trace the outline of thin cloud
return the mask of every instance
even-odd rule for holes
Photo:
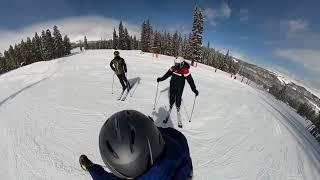
[[[249,37],[247,36],[242,36],[241,35],[240,40],[249,40]]]
[[[226,19],[230,18],[232,11],[228,4],[225,2],[223,2],[218,8],[214,9],[209,7],[204,9],[204,14],[207,19],[211,25],[216,26],[218,20]]]
[[[273,53],[276,55],[285,58],[294,62],[297,63],[304,65],[308,69],[320,72],[320,49],[316,50],[306,49],[287,49],[285,50],[277,50]]]
[[[90,40],[111,39],[113,30],[115,27],[117,30],[120,20],[116,19],[99,16],[83,16],[81,17],[73,17],[62,19],[46,22],[36,24],[12,31],[8,31],[0,30],[0,52],[8,49],[9,45],[13,45],[16,43],[20,43],[22,39],[26,39],[26,37],[33,37],[35,32],[41,33],[42,30],[48,29],[52,29],[54,25],[57,25],[62,33],[69,36],[72,42],[82,40],[85,35]],[[129,33],[138,37],[140,37],[140,26],[132,24],[125,22],[122,23],[128,28]]]
[[[289,27],[289,31],[304,31],[309,29],[309,23],[305,20],[297,19],[299,20],[290,20],[287,22]]]
[[[285,26],[286,30],[287,30],[286,35],[288,39],[291,39],[300,38],[306,34],[306,33],[310,32],[309,22],[307,20],[301,19],[292,19],[290,20],[283,20],[279,23],[283,26]]]
[[[249,13],[248,9],[240,9],[240,21],[248,21],[249,20],[249,16],[248,13]]]

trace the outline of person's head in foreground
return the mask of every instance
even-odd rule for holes
[[[102,159],[112,174],[105,171],[101,166],[94,164],[83,154],[80,158],[80,163],[83,168],[89,171],[93,179],[117,179],[115,178],[127,179],[190,179],[192,172],[192,163],[186,138],[178,131],[172,128],[160,128],[156,127],[152,119],[137,111],[131,110],[124,110],[116,113],[109,118],[104,124],[101,129],[99,137],[99,146]]]

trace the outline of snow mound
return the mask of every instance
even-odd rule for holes
[[[78,160],[79,155],[84,153],[96,163],[103,164],[99,154],[98,141],[99,130],[107,117],[116,112],[125,109],[134,109],[151,116],[158,126],[171,127],[177,128],[176,115],[174,110],[168,124],[163,125],[162,121],[165,117],[168,106],[168,92],[169,80],[160,83],[158,101],[156,111],[152,110],[157,83],[156,78],[163,75],[173,63],[173,57],[161,56],[157,59],[153,58],[149,53],[142,54],[138,51],[120,51],[122,57],[126,60],[128,67],[128,79],[134,84],[133,95],[124,102],[115,101],[122,88],[116,78],[114,88],[115,93],[111,94],[113,73],[108,66],[113,54],[113,50],[92,50],[61,59],[48,62],[40,62],[21,68],[0,76],[0,133],[1,137],[0,150],[0,179],[90,179],[90,175],[79,168]],[[213,68],[203,65],[190,69],[200,94],[197,100],[192,122],[188,123],[194,95],[186,83],[181,110],[184,128],[179,130],[187,137],[194,166],[194,179],[271,179],[275,180],[294,179],[314,180],[320,178],[320,149],[318,143],[305,129],[305,121],[290,108],[283,103],[276,100],[270,95],[231,78],[229,74],[220,71],[215,74]]]

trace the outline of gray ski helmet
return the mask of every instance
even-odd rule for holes
[[[99,136],[99,147],[101,156],[104,162],[112,173],[118,177],[124,179],[133,179],[143,174],[149,169],[160,156],[162,154],[164,147],[164,141],[160,132],[154,124],[152,119],[137,111],[133,110],[125,110],[113,114],[104,124],[101,129]]]

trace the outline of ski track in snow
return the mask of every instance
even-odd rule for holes
[[[128,80],[135,83],[125,102],[115,100],[121,91],[121,85],[115,77],[114,94],[111,94],[112,72],[109,67],[109,62],[112,58],[113,50],[91,50],[68,57],[46,62],[39,62],[10,72],[0,76],[0,136],[2,137],[0,147],[0,179],[90,179],[90,175],[82,170],[78,163],[78,156],[84,153],[96,163],[103,164],[99,154],[98,141],[98,135],[101,127],[107,117],[120,110],[127,109],[135,109],[151,116],[158,126],[177,128],[177,116],[175,107],[167,124],[162,123],[167,114],[168,108],[168,93],[169,79],[160,83],[156,111],[152,110],[157,83],[156,78],[163,75],[173,63],[173,57],[163,56],[155,60],[150,53],[141,54],[137,51],[119,51],[128,64]],[[215,179],[224,180],[233,179],[246,180],[250,179],[265,180],[269,179],[280,180],[288,179],[293,180],[314,180],[320,177],[320,148],[318,142],[306,131],[304,120],[289,107],[275,99],[270,95],[233,79],[226,73],[219,71],[215,74],[213,68],[199,64],[197,68],[192,67],[191,71],[200,94],[197,100],[191,124],[189,121],[194,95],[186,82],[181,109],[181,117],[184,129],[179,129],[187,137],[194,166],[194,179]]]

